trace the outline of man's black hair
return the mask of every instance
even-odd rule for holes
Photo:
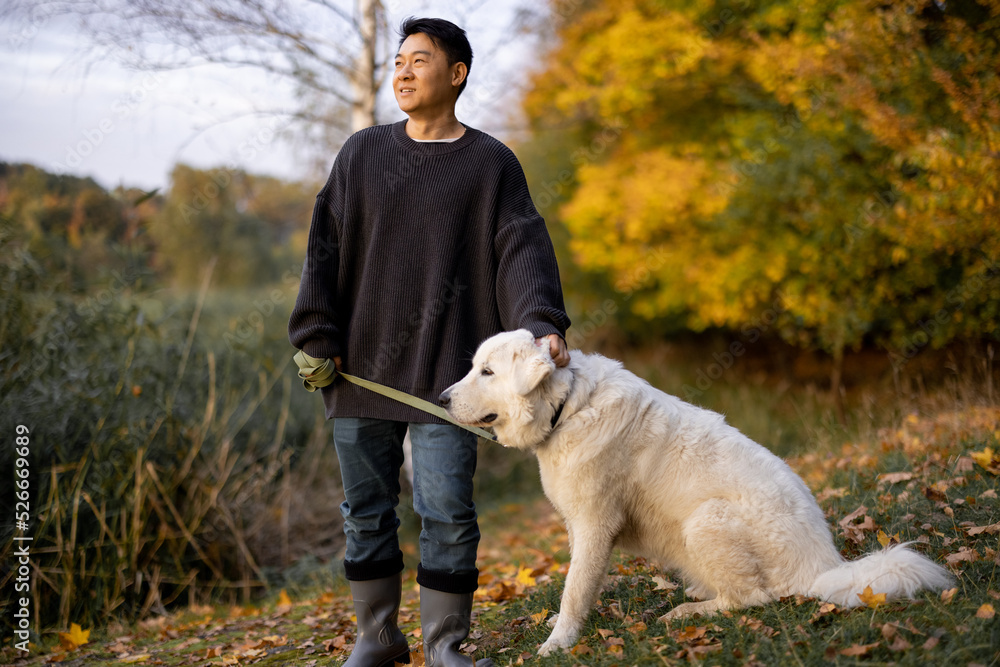
[[[471,46],[463,29],[447,20],[436,18],[421,18],[409,17],[402,22],[399,29],[400,40],[399,47],[409,35],[420,33],[426,34],[436,46],[444,52],[447,58],[449,67],[460,61],[467,66],[467,76],[459,86],[458,95],[460,96],[468,81],[468,73],[471,69],[473,55]]]

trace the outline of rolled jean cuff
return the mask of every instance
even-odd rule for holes
[[[417,582],[419,586],[451,594],[462,594],[473,593],[478,587],[478,569],[474,569],[470,572],[452,573],[425,569],[422,564],[418,564]]]
[[[402,552],[398,552],[396,557],[383,560],[359,562],[344,561],[345,575],[349,581],[366,581],[388,577],[399,573],[404,569],[403,556]]]

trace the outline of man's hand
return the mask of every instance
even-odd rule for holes
[[[334,365],[338,372],[342,372],[342,358],[339,356],[333,358]]]
[[[570,362],[570,355],[564,339],[557,334],[551,334],[542,338],[536,338],[536,343],[539,344],[544,340],[548,338],[550,355],[557,367],[564,367]]]

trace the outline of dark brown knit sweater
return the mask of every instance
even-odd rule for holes
[[[555,254],[545,224],[532,203],[521,166],[511,150],[494,138],[469,126],[455,142],[416,142],[405,133],[405,121],[362,129],[349,138],[336,157],[328,181],[317,196],[298,296],[289,323],[289,340],[294,347],[320,359],[341,356],[345,371],[435,402],[440,392],[469,372],[473,353],[481,341],[501,331],[526,328],[538,337],[554,333],[564,335],[570,321],[565,312]],[[418,422],[440,422],[430,415],[339,379],[322,390],[327,417],[354,416]]]

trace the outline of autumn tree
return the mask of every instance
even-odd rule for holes
[[[556,190],[573,257],[582,268],[604,276],[621,309],[651,321],[668,319],[693,332],[715,327],[745,331],[764,311],[775,315],[772,329],[799,346],[828,350],[838,362],[846,349],[868,343],[881,344],[898,360],[927,344],[940,345],[959,337],[995,336],[998,324],[1000,239],[996,233],[1000,112],[999,2],[719,2],[648,0],[607,0],[588,4],[556,29],[556,38],[524,104],[536,136],[559,141],[570,159],[535,185],[536,199]]]
[[[274,256],[276,230],[259,217],[247,211],[252,200],[251,179],[245,172],[225,169],[200,170],[179,163],[171,173],[171,184],[163,209],[151,223],[151,232],[156,242],[157,267],[172,283],[186,287],[194,287],[200,284],[203,268],[215,258],[217,262],[213,272],[213,285],[234,286],[263,283],[274,279],[278,272]]]

